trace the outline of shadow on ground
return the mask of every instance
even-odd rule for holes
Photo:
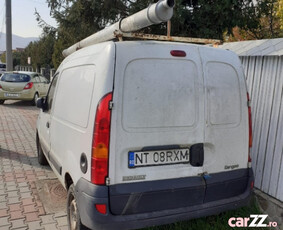
[[[6,100],[3,105],[4,106],[6,106],[10,108],[14,108],[18,109],[22,107],[26,108],[24,109],[27,110],[33,110],[37,107],[31,104],[33,103],[30,101],[18,101],[10,100]]]
[[[50,171],[52,171],[49,165],[45,166],[43,166],[39,165],[37,156],[32,156],[25,154],[23,154],[13,151],[2,148],[0,143],[0,158],[5,159],[12,161],[16,161],[22,164],[31,166],[37,168],[47,169]]]

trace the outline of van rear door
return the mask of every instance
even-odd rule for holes
[[[247,187],[248,179],[248,139],[248,117],[247,94],[245,79],[239,58],[233,52],[217,49],[218,50],[201,47],[199,48],[202,60],[204,71],[205,101],[205,118],[206,122],[205,131],[204,149],[205,155],[204,168],[204,172],[211,176],[205,177],[207,186],[205,202],[226,198],[238,195],[244,192]]]
[[[116,60],[113,101],[114,105],[112,111],[109,162],[110,200],[110,207],[113,214],[128,214],[154,211],[158,208],[162,209],[179,207],[202,203],[204,198],[205,184],[202,176],[203,172],[204,114],[204,94],[201,62],[198,49],[194,46],[171,43],[139,42],[116,43]]]

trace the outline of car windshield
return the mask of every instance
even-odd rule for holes
[[[6,73],[2,75],[1,80],[1,81],[8,82],[29,82],[30,80],[30,76],[25,74],[13,73]]]
[[[0,68],[6,68],[6,65],[4,64],[0,64]]]

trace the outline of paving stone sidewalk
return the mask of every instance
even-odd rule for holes
[[[29,102],[25,102],[5,101],[5,105],[0,105],[0,230],[21,229],[29,229],[33,230],[42,229],[49,230],[60,229],[67,229],[67,220],[65,211],[60,211],[56,213],[47,213],[40,198],[36,182],[40,180],[57,179],[49,166],[45,167],[38,165],[35,139],[36,121],[39,111],[36,107],[31,106]]]

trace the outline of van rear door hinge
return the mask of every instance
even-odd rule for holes
[[[106,179],[106,184],[107,186],[110,185],[110,178],[108,176]]]
[[[113,101],[109,101],[109,110],[113,110],[111,109],[115,106],[114,105]]]

